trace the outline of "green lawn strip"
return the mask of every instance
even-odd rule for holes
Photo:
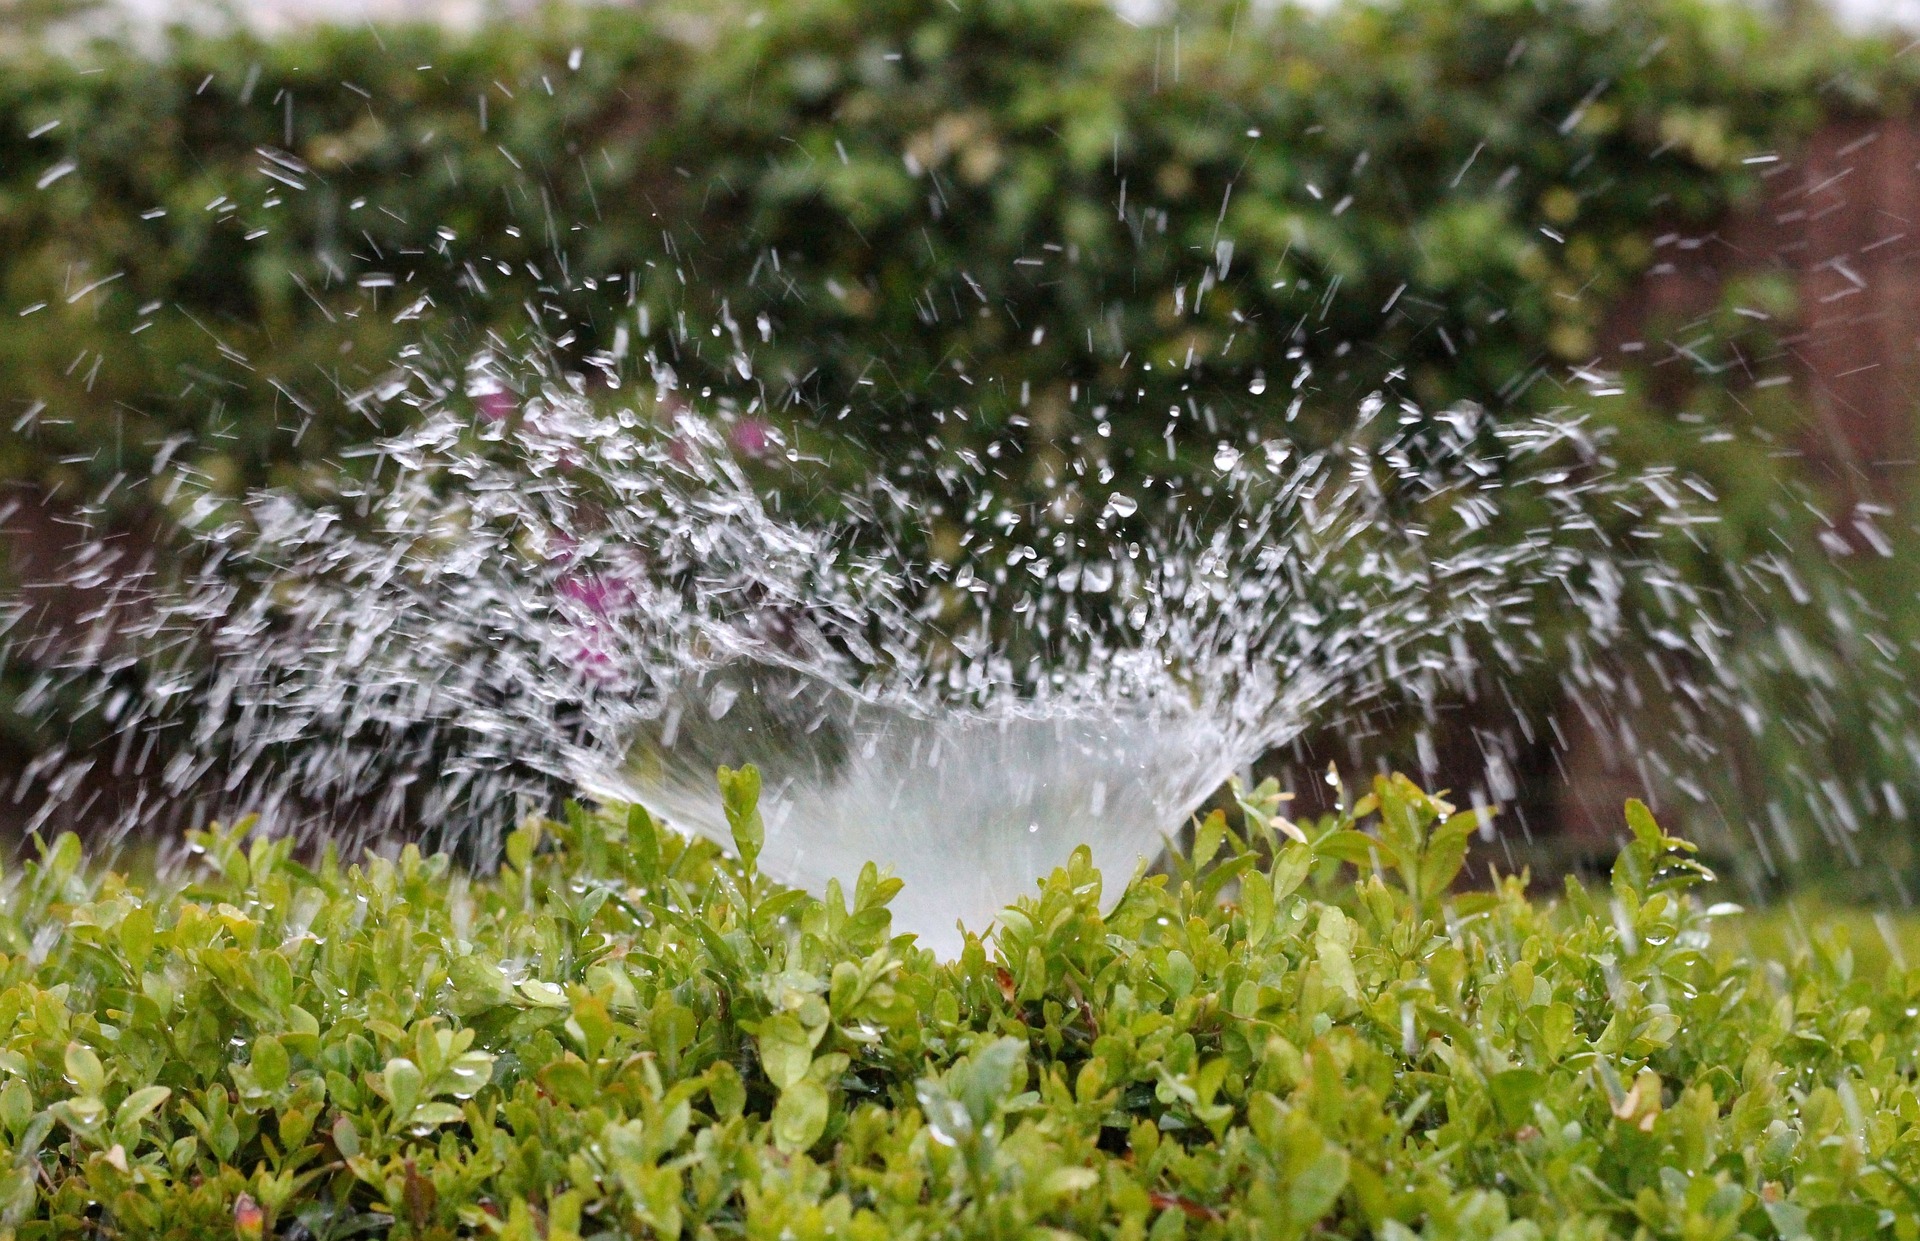
[[[1775,962],[1792,969],[1808,954],[1825,958],[1843,976],[1850,973],[1877,980],[1890,971],[1904,972],[1912,962],[1920,962],[1920,917],[1913,912],[1852,906],[1817,897],[1796,897],[1779,905],[1752,909],[1714,921],[1714,942],[1741,955]]]

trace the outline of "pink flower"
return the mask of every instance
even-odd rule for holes
[[[629,582],[624,578],[598,574],[586,574],[562,579],[557,588],[561,597],[584,608],[596,618],[605,619],[631,605],[634,599],[634,592]]]
[[[612,656],[608,651],[584,643],[567,658],[572,670],[584,680],[608,684],[619,681],[619,671]]]
[[[473,398],[476,409],[484,419],[495,422],[503,421],[518,411],[518,404],[512,393],[502,390],[494,390],[477,394]]]
[[[615,574],[582,573],[563,578],[556,584],[555,591],[572,625],[574,649],[567,654],[567,662],[574,672],[586,680],[609,684],[619,680],[621,673],[618,657],[618,627],[615,617],[634,605],[636,595],[629,579]]]
[[[764,420],[756,418],[744,418],[733,424],[729,432],[729,439],[735,450],[748,456],[759,457],[768,450],[772,439],[771,428]]]

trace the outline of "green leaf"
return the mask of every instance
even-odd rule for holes
[[[761,789],[761,777],[757,767],[750,764],[737,771],[723,766],[717,773],[725,812],[737,853],[745,865],[751,869],[756,863],[764,842],[764,825],[758,805]]]
[[[80,1096],[56,1103],[49,1110],[59,1122],[78,1135],[91,1139],[107,1120],[107,1108],[103,1101],[95,1096]]]
[[[1416,895],[1427,910],[1448,891],[1463,865],[1473,833],[1478,830],[1481,819],[1480,812],[1468,811],[1455,814],[1434,830],[1429,838],[1421,864],[1422,891]]]
[[[508,835],[505,846],[505,857],[514,869],[525,872],[530,866],[542,834],[537,820],[525,824]]]
[[[656,1009],[653,1018],[653,1026],[658,1049],[669,1058],[677,1057],[680,1052],[692,1044],[698,1033],[698,1022],[694,1013],[684,1006],[670,1002]]]
[[[106,1072],[98,1056],[88,1047],[78,1041],[69,1043],[65,1051],[64,1064],[67,1079],[80,1095],[97,1097],[105,1091]]]
[[[1182,951],[1175,949],[1168,952],[1164,962],[1158,972],[1176,1000],[1185,998],[1191,994],[1197,978],[1197,973],[1190,958]]]
[[[15,1078],[0,1089],[0,1125],[4,1125],[9,1135],[17,1140],[34,1114],[34,1100],[30,1089],[24,1081]]]
[[[154,1085],[133,1092],[122,1102],[115,1116],[115,1129],[124,1134],[135,1128],[148,1116],[165,1103],[172,1093],[171,1088]]]
[[[795,888],[777,893],[756,905],[754,912],[755,925],[765,930],[774,929],[782,918],[797,915],[816,900],[807,890]]]
[[[1371,865],[1374,858],[1382,849],[1381,842],[1364,833],[1348,829],[1330,833],[1314,842],[1313,850],[1320,857],[1336,858],[1362,867]]]
[[[1392,854],[1401,858],[1418,857],[1424,844],[1425,825],[1432,815],[1424,794],[1401,776],[1377,776],[1374,781],[1374,797],[1378,805],[1380,837]]]
[[[1541,1096],[1548,1079],[1535,1069],[1515,1068],[1496,1073],[1488,1080],[1488,1092],[1497,1114],[1508,1130],[1516,1129],[1531,1119],[1533,1102]]]
[[[1294,893],[1310,874],[1315,861],[1313,849],[1303,844],[1291,844],[1284,848],[1275,856],[1271,869],[1272,896],[1276,905]]]
[[[1344,1150],[1329,1146],[1298,1172],[1287,1192],[1287,1213],[1296,1228],[1304,1228],[1320,1220],[1330,1212],[1346,1187],[1349,1177],[1349,1157]]]
[[[298,1150],[308,1140],[324,1102],[317,1097],[307,1103],[286,1107],[278,1113],[278,1128],[281,1146],[287,1150]]]
[[[492,1080],[495,1058],[491,1053],[468,1051],[455,1057],[438,1078],[435,1093],[446,1094],[458,1099],[466,1099],[476,1094]]]
[[[511,1004],[516,991],[494,962],[475,954],[457,958],[448,966],[448,978],[455,990],[461,1015],[467,1015],[481,1012],[488,1008]]]
[[[1625,819],[1637,842],[1651,849],[1658,850],[1662,848],[1666,836],[1658,826],[1650,810],[1641,800],[1634,798],[1627,801],[1625,807]]]
[[[1209,870],[1197,890],[1202,899],[1211,904],[1237,879],[1257,868],[1258,858],[1250,852],[1241,852]]]
[[[1859,1202],[1832,1202],[1814,1208],[1808,1213],[1806,1223],[1807,1233],[1818,1241],[1854,1241],[1859,1238],[1872,1237],[1881,1233],[1878,1211],[1867,1205]]]
[[[350,1117],[343,1115],[336,1119],[330,1131],[335,1146],[342,1155],[350,1159],[358,1157],[362,1149],[360,1135],[357,1127]]]
[[[1543,1051],[1549,1059],[1558,1060],[1573,1044],[1576,1031],[1576,1016],[1572,1007],[1564,1002],[1554,1002],[1539,1014],[1540,1037]]]
[[[119,940],[130,965],[137,970],[144,966],[151,955],[154,939],[155,922],[151,910],[143,905],[130,910],[119,926]]]
[[[644,806],[636,803],[629,806],[627,817],[627,841],[636,869],[646,879],[656,878],[661,872],[661,851],[658,825]]]
[[[760,1026],[757,1042],[763,1069],[776,1088],[783,1091],[806,1076],[811,1063],[815,1042],[797,1019],[791,1014],[782,1013],[763,1021]]]
[[[38,1197],[38,1180],[35,1167],[30,1164],[0,1171],[0,1219],[19,1220],[28,1218],[34,1210]]]
[[[536,1074],[540,1083],[557,1098],[576,1107],[583,1107],[592,1104],[598,1096],[599,1089],[590,1066],[573,1054],[569,1053],[545,1066]]]
[[[830,1101],[827,1089],[817,1082],[802,1078],[782,1092],[772,1115],[772,1132],[776,1145],[782,1150],[792,1153],[808,1149],[823,1136],[829,1116]]]
[[[406,1119],[406,1124],[411,1128],[436,1127],[459,1122],[464,1118],[464,1111],[454,1104],[443,1102],[430,1102],[416,1106]]]
[[[1246,876],[1242,879],[1240,903],[1247,916],[1250,937],[1257,943],[1263,943],[1272,924],[1275,910],[1273,876],[1255,873]]]
[[[518,986],[519,993],[535,1006],[556,1009],[569,1008],[570,1004],[566,992],[558,986],[538,979],[528,978],[521,981]]]
[[[572,1003],[572,1016],[564,1028],[577,1040],[583,1055],[589,1060],[598,1059],[601,1052],[613,1038],[616,1031],[613,1021],[604,1004],[596,997],[589,995],[578,995]]]
[[[739,1116],[744,1108],[746,1100],[745,1086],[737,1070],[727,1061],[719,1060],[709,1067],[706,1074],[708,1095],[716,1116],[723,1120]]]
[[[828,999],[830,1010],[836,1018],[844,1018],[863,993],[862,974],[859,966],[850,961],[840,961],[833,966],[830,982]]]
[[[1001,1105],[1026,1083],[1027,1076],[1026,1057],[1028,1048],[1024,1040],[1009,1037],[999,1039],[957,1064],[948,1074],[948,1089],[965,1108],[976,1130],[983,1128],[993,1119]]]
[[[249,1065],[255,1083],[263,1090],[270,1092],[277,1091],[286,1085],[291,1071],[290,1057],[279,1039],[271,1035],[264,1035],[255,1040]]]
[[[387,1062],[382,1077],[386,1093],[396,1119],[402,1119],[411,1114],[420,1099],[424,1083],[421,1071],[411,1060],[404,1058],[394,1058]]]
[[[1763,1203],[1768,1219],[1782,1241],[1804,1241],[1811,1236],[1808,1229],[1808,1212],[1806,1208],[1790,1201]]]
[[[1225,814],[1219,810],[1214,810],[1201,821],[1196,828],[1191,858],[1195,869],[1204,869],[1216,856],[1226,837],[1227,827]]]
[[[1328,906],[1321,910],[1314,939],[1315,954],[1323,977],[1328,984],[1351,999],[1359,999],[1360,990],[1351,955],[1356,928],[1338,907]]]

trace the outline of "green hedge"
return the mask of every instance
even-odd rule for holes
[[[69,836],[8,877],[0,927],[0,1236],[307,1237],[1071,1238],[1852,1238],[1920,1236],[1920,1096],[1914,1087],[1920,971],[1856,978],[1844,943],[1824,942],[1789,970],[1713,952],[1688,851],[1635,803],[1611,891],[1534,904],[1511,879],[1483,892],[1449,893],[1479,819],[1384,777],[1345,814],[1297,828],[1276,818],[1271,787],[1245,795],[1240,831],[1215,814],[1168,874],[1104,880],[1079,855],[946,965],[890,933],[886,904],[898,884],[871,871],[820,901],[758,875],[751,773],[735,791],[737,859],[661,830],[642,813],[528,823],[495,876],[466,876],[440,856],[301,863],[286,844],[220,828],[195,836],[196,867],[178,884],[97,873]]]
[[[524,27],[311,30],[278,42],[183,38],[156,61],[104,45],[69,59],[15,50],[0,74],[0,396],[0,475],[51,480],[77,498],[145,465],[174,432],[196,436],[188,459],[215,490],[301,477],[371,430],[342,397],[373,387],[410,345],[455,360],[490,329],[518,339],[534,313],[571,359],[652,344],[695,393],[706,387],[851,436],[861,467],[923,451],[929,435],[951,454],[1026,417],[1018,478],[1033,490],[1096,452],[1115,458],[1124,484],[1163,452],[1168,409],[1181,407],[1176,443],[1199,455],[1246,427],[1311,439],[1351,425],[1359,397],[1390,382],[1432,408],[1459,399],[1532,410],[1569,401],[1567,364],[1587,360],[1606,312],[1651,261],[1654,233],[1707,227],[1755,184],[1743,157],[1787,146],[1827,116],[1905,106],[1907,66],[1879,43],[1774,28],[1751,7],[1686,0],[1400,0],[1313,16],[1223,3],[1188,6],[1165,27],[1135,31],[1093,0],[980,0],[937,6],[882,0],[780,0],[772,5],[553,10]]]

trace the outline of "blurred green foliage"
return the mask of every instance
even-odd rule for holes
[[[43,479],[75,498],[147,463],[173,433],[193,435],[192,462],[216,491],[299,475],[372,431],[344,398],[372,390],[416,349],[454,364],[489,331],[522,339],[532,316],[573,362],[651,346],[691,393],[707,388],[849,438],[885,461],[935,445],[954,453],[1025,419],[1021,471],[1036,491],[1093,460],[1163,456],[1171,409],[1176,447],[1202,452],[1250,427],[1312,439],[1351,425],[1359,398],[1388,385],[1432,409],[1462,399],[1527,410],[1568,402],[1568,365],[1589,359],[1607,312],[1650,262],[1654,232],[1712,223],[1754,187],[1744,156],[1779,149],[1830,115],[1900,106],[1907,80],[1890,47],[1832,36],[1791,38],[1746,6],[1670,1],[1406,0],[1310,15],[1227,4],[1188,5],[1160,26],[1136,30],[1091,0],[989,0],[934,6],[880,0],[781,0],[771,5],[561,9],[464,35],[431,28],[315,28],[276,42],[183,36],[155,58],[105,43],[72,55],[15,50],[0,77],[0,297],[11,322],[0,347],[0,476]]]

